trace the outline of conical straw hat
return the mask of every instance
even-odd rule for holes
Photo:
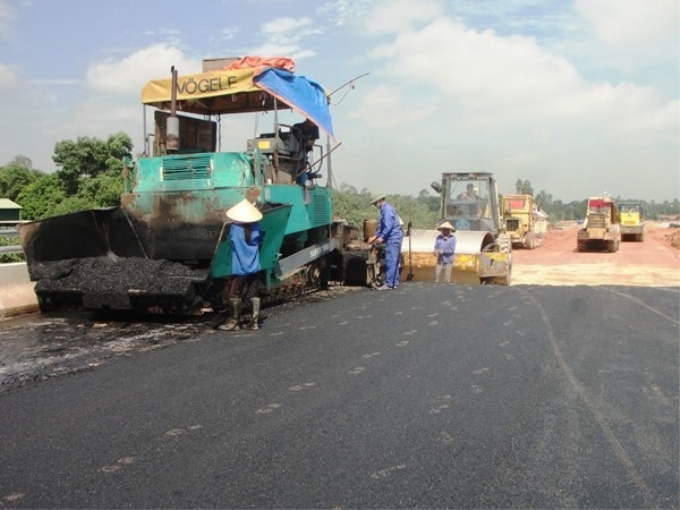
[[[244,223],[252,223],[261,220],[263,217],[262,213],[246,199],[244,199],[232,207],[226,212],[227,217],[234,221]]]
[[[436,229],[441,231],[443,229],[451,229],[449,230],[454,231],[456,230],[454,226],[448,221],[445,221],[445,222],[438,226],[437,227]]]

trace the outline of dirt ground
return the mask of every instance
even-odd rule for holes
[[[615,253],[597,252],[576,252],[577,227],[573,224],[565,224],[562,228],[549,231],[545,239],[544,245],[533,250],[517,249],[513,251],[513,268],[512,285],[534,284],[539,285],[626,285],[655,287],[680,286],[680,229],[670,227],[668,223],[647,223],[644,242],[625,241],[621,243],[619,251]]]
[[[31,382],[93,369],[111,360],[149,350],[162,348],[181,342],[195,341],[208,335],[225,334],[212,329],[210,316],[191,318],[151,318],[99,316],[89,313],[54,316],[35,314],[17,318],[0,320],[0,392],[11,390]],[[576,225],[568,225],[549,232],[543,245],[533,250],[514,250],[512,285],[618,285],[680,287],[680,233],[678,228],[669,228],[669,224],[650,224],[644,242],[622,242],[618,253],[576,252]],[[261,331],[232,333],[239,335],[267,335],[267,317],[284,314],[292,308],[311,305],[319,301],[333,299],[351,292],[371,291],[365,288],[335,286],[326,291],[314,293],[264,310],[264,322]]]

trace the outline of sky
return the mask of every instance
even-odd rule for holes
[[[254,56],[294,58],[297,74],[309,77],[331,92],[333,128],[340,146],[332,152],[333,181],[367,191],[416,196],[445,172],[485,171],[494,173],[501,193],[514,193],[516,180],[529,180],[535,192],[543,190],[564,203],[606,193],[616,197],[661,201],[680,197],[680,2],[673,0],[262,0],[0,0],[0,167],[20,156],[29,157],[36,169],[52,173],[55,142],[86,137],[105,139],[121,130],[133,139],[135,154],[143,151],[144,119],[140,90],[149,79],[168,78],[173,64],[181,75],[199,72],[206,58]],[[222,116],[221,150],[245,151],[247,139],[268,120],[252,115]]]

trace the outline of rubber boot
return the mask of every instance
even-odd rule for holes
[[[248,329],[254,331],[259,331],[259,321],[261,301],[260,297],[255,297],[250,299],[252,307],[252,315],[251,320],[248,326]]]
[[[231,316],[229,320],[224,324],[218,327],[218,329],[228,331],[237,331],[241,329],[239,323],[241,315],[242,307],[242,302],[240,298],[230,298],[231,310]]]

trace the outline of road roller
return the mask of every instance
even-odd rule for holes
[[[455,284],[486,284],[509,285],[511,280],[512,260],[512,248],[510,236],[503,230],[496,181],[491,172],[450,172],[443,173],[440,181],[433,182],[431,186],[440,196],[440,217],[433,229],[409,229],[403,241],[402,248],[404,267],[400,278],[405,281],[434,282],[437,257],[433,250],[438,232],[437,227],[447,221],[455,228],[456,245],[451,282]]]

